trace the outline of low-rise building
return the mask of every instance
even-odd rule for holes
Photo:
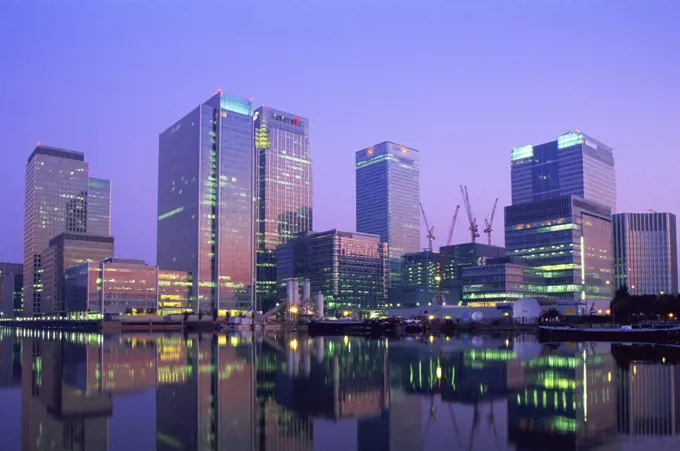
[[[183,312],[189,308],[192,279],[189,272],[163,270],[139,260],[115,258],[109,258],[99,262],[87,262],[67,270],[65,279],[67,307],[69,313],[80,312],[94,312],[108,314],[121,314],[141,312],[165,314]]]
[[[22,315],[23,309],[23,264],[5,263],[0,263],[0,317],[10,318]]]
[[[521,298],[546,296],[544,280],[545,276],[544,272],[516,259],[508,257],[487,260],[486,265],[476,266],[467,266],[462,268],[462,281],[463,303],[472,306],[482,306],[491,307],[501,304],[509,304]]]
[[[502,247],[475,242],[473,243],[464,243],[441,247],[439,254],[441,269],[442,285],[442,289],[447,291],[448,296],[445,295],[447,304],[460,304],[463,300],[463,283],[462,274],[463,268],[474,266],[478,266],[485,265],[489,259],[503,257],[506,250]]]
[[[64,285],[64,275],[66,270],[86,262],[98,262],[114,256],[114,238],[110,236],[101,236],[82,233],[67,232],[59,234],[50,240],[49,247],[42,252],[42,263],[43,271],[42,276],[43,286],[41,306],[41,313],[63,313],[67,312]]]
[[[279,297],[282,301],[286,299],[286,285],[288,280],[309,280],[312,294],[321,292],[326,300],[325,310],[330,313],[343,309],[375,310],[384,308],[387,293],[388,279],[388,248],[378,235],[334,230],[302,235],[277,248],[276,269]]]

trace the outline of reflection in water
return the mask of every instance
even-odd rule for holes
[[[12,390],[21,390],[20,412],[3,407],[0,422],[21,415],[21,430],[1,448],[5,450],[106,451],[151,450],[301,450],[479,450],[640,450],[652,446],[660,449],[677,447],[680,430],[680,352],[677,348],[599,344],[539,345],[530,337],[483,337],[418,341],[395,341],[277,335],[259,336],[133,334],[108,336],[97,334],[0,329],[0,406]],[[148,432],[150,440],[127,433],[133,426]],[[149,412],[138,425],[140,415],[131,415],[130,404],[135,411]]]

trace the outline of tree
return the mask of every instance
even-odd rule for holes
[[[617,289],[613,300],[616,301],[616,300],[625,298],[630,296],[630,294],[627,285],[623,285],[623,286]]]
[[[555,308],[551,308],[545,312],[541,315],[540,320],[542,322],[548,321],[553,322],[558,321],[562,319],[562,316],[560,312]]]

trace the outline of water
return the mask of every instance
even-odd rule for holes
[[[531,337],[488,336],[404,341],[368,340],[347,337],[317,339],[281,334],[277,336],[149,334],[111,335],[0,329],[0,450],[112,451],[241,450],[395,451],[400,450],[613,450],[680,449],[680,350],[667,347],[636,347],[595,343],[542,346]]]

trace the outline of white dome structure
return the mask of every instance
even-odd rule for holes
[[[513,316],[516,321],[524,323],[538,322],[541,314],[541,307],[538,301],[533,298],[520,298],[513,305]]]

